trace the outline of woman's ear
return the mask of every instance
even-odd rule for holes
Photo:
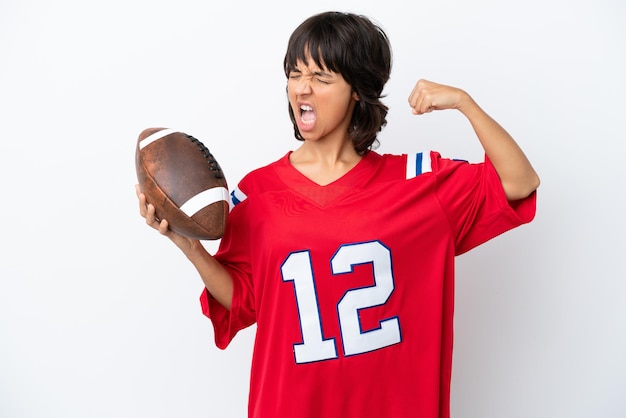
[[[352,95],[353,99],[356,101],[360,101],[360,98],[358,94],[354,91],[353,90]]]

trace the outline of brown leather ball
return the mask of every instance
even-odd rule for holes
[[[220,166],[209,150],[202,142],[190,135],[167,128],[149,128],[142,131],[137,141],[135,161],[138,181],[148,203],[155,206],[157,219],[166,219],[171,230],[187,237],[204,240],[215,240],[222,237],[230,208],[227,182]]]

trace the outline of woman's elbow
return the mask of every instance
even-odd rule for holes
[[[523,199],[529,196],[539,188],[540,182],[540,177],[535,173],[531,176],[529,176],[522,181],[518,181],[512,184],[503,184],[503,187],[508,201],[514,201]]]

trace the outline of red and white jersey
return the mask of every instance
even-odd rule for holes
[[[205,291],[201,297],[203,311],[213,322],[217,347],[225,348],[238,331],[256,322],[257,328],[250,381],[249,416],[255,418],[448,418],[453,339],[454,257],[535,217],[536,194],[513,204],[507,201],[497,174],[489,161],[477,164],[443,158],[436,152],[407,155],[380,155],[370,150],[353,169],[330,185],[320,186],[305,177],[289,163],[289,153],[276,162],[247,174],[233,193],[234,205],[216,257],[229,271],[235,284],[231,311],[224,309]]]

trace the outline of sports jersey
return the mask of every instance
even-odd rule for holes
[[[249,394],[249,418],[448,418],[452,359],[455,256],[534,218],[536,201],[535,193],[520,201],[508,203],[496,172],[489,160],[476,164],[443,158],[436,152],[401,155],[379,154],[370,150],[348,174],[325,186],[317,185],[295,169],[289,162],[289,153],[277,161],[247,174],[232,193],[234,203],[216,258],[227,268],[233,279],[234,291],[231,310],[226,310],[205,291],[201,297],[203,312],[213,322],[216,345],[224,350],[238,331],[256,323],[257,327],[252,361]]]

